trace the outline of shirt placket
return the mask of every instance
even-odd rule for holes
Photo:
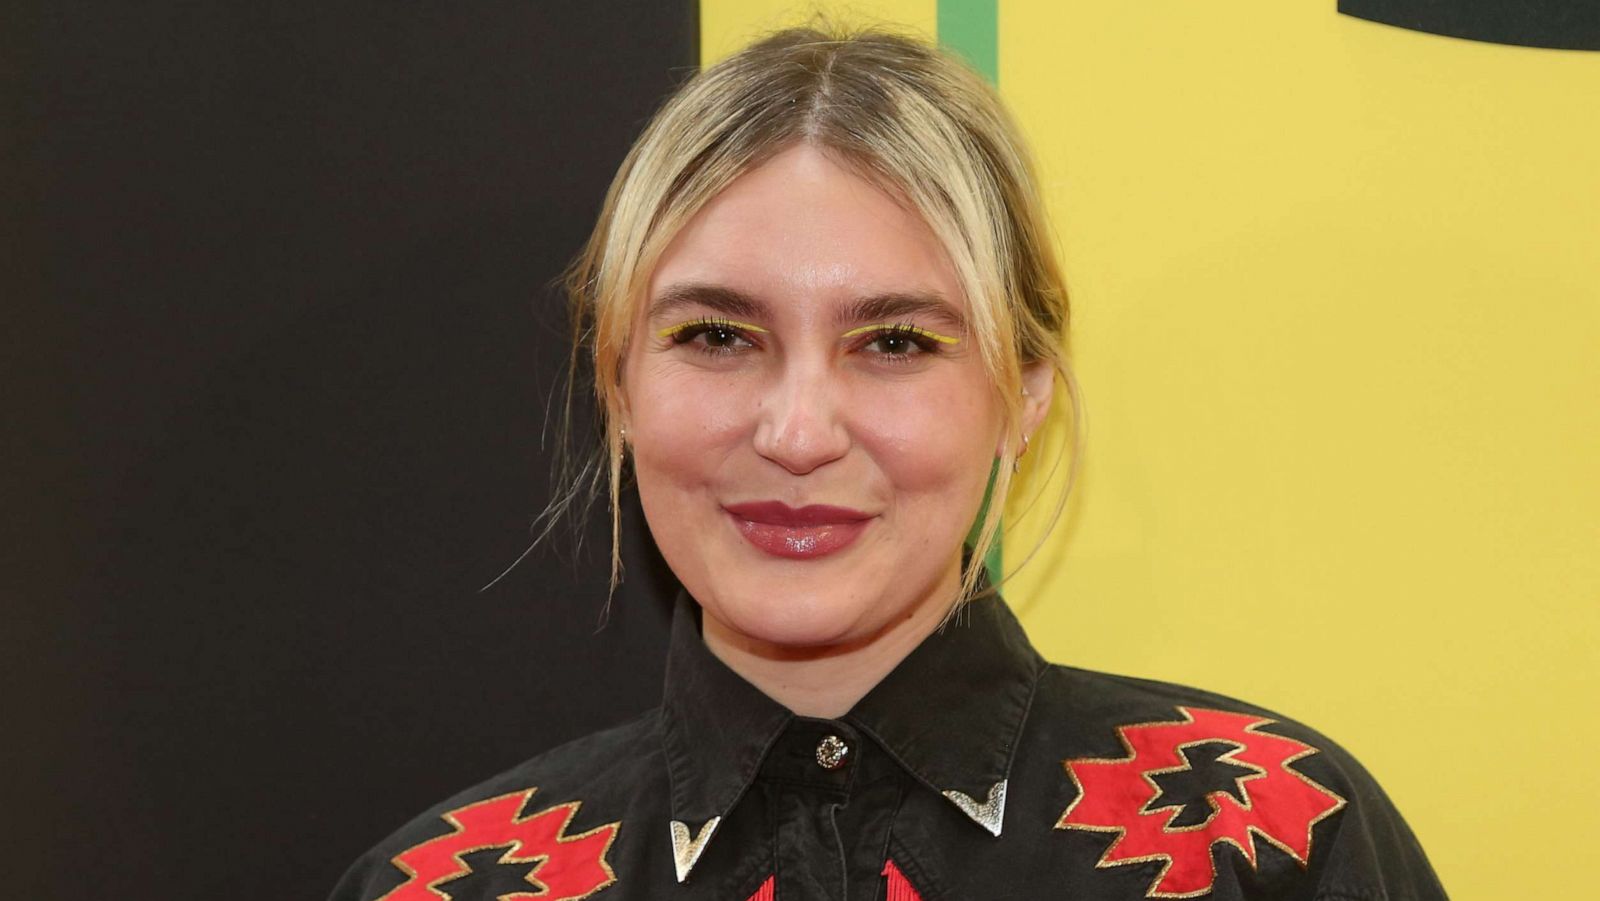
[[[773,803],[776,898],[782,901],[869,901],[881,897],[883,857],[891,824],[904,784],[890,771],[888,759],[853,727],[837,721],[797,717],[769,752],[757,781]]]

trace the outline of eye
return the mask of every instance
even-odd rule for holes
[[[718,355],[737,353],[757,346],[748,336],[750,332],[762,332],[767,331],[757,326],[713,318],[706,318],[689,321],[663,330],[658,334],[668,339],[674,345],[693,345],[703,353]]]
[[[916,357],[940,354],[945,344],[954,343],[955,339],[945,337],[910,324],[897,324],[863,329],[857,334],[863,334],[866,340],[860,345],[861,349],[888,362],[905,363]]]
[[[882,352],[894,356],[904,356],[916,352],[921,352],[926,349],[923,344],[919,343],[914,333],[898,330],[889,330],[878,334],[867,346],[878,346]]]
[[[723,349],[733,348],[742,343],[749,344],[735,330],[729,327],[717,325],[707,325],[694,330],[693,335],[684,338],[680,332],[679,343],[686,343],[694,338],[703,337],[703,342],[708,348]]]

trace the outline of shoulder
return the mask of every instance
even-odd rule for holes
[[[1270,884],[1297,885],[1315,898],[1445,897],[1414,835],[1379,784],[1354,756],[1323,733],[1277,712],[1234,697],[1179,684],[1052,665],[1042,673],[1017,761],[1020,769],[1055,780],[1055,828],[1092,844],[1098,868],[1151,860],[1169,862],[1150,890],[1176,894],[1211,890],[1214,881],[1231,878],[1221,859],[1236,854],[1243,866],[1232,868],[1258,890]]]
[[[1372,782],[1372,777],[1348,751],[1326,735],[1300,721],[1247,700],[1183,684],[1094,671],[1053,663],[1042,674],[1029,727],[1041,740],[1054,743],[1092,759],[1176,753],[1205,744],[1272,747],[1287,763],[1301,763],[1326,773],[1343,788]]]
[[[1285,765],[1297,764],[1293,771],[1315,770],[1339,788],[1350,789],[1373,782],[1371,776],[1348,751],[1323,733],[1291,717],[1243,699],[1178,683],[1098,672],[1054,663],[1042,674],[1028,730],[1037,741],[1068,751],[1068,758],[1102,761],[1133,757],[1139,760],[1176,757],[1181,764],[1196,750],[1214,750],[1227,759],[1238,759],[1240,747],[1271,754]]]
[[[349,868],[330,895],[330,901],[358,901],[406,897],[395,890],[412,883],[422,888],[468,872],[456,856],[481,851],[499,854],[542,855],[558,845],[566,854],[584,857],[588,864],[562,867],[576,879],[589,881],[591,892],[614,880],[606,855],[617,838],[622,820],[635,818],[639,806],[666,794],[653,785],[663,779],[659,707],[624,723],[559,745],[431,806],[374,846]]]

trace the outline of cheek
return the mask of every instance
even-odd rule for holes
[[[634,467],[639,476],[641,492],[651,492],[654,482],[663,480],[680,485],[693,485],[705,482],[745,434],[747,416],[738,381],[670,365],[646,363],[636,371],[635,385],[640,389],[629,394],[634,437]]]
[[[966,496],[975,490],[979,498],[986,483],[1000,423],[988,394],[967,379],[951,378],[899,385],[888,385],[857,395],[863,403],[855,418],[855,434],[894,485],[909,500],[946,504],[965,503]]]

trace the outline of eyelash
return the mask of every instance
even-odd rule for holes
[[[863,335],[867,340],[863,346],[877,342],[886,338],[907,340],[919,348],[918,354],[885,352],[882,356],[897,363],[909,362],[911,356],[925,354],[938,354],[943,352],[943,343],[927,334],[920,328],[910,323],[896,323],[883,328],[873,330]]]
[[[876,355],[891,363],[899,365],[911,362],[913,356],[938,354],[943,352],[942,342],[926,334],[924,330],[911,323],[896,323],[859,334],[859,347],[865,347],[887,338],[907,340],[919,348],[915,354],[908,352],[896,353],[887,351]],[[673,345],[687,345],[701,335],[716,331],[723,331],[752,344],[758,343],[736,324],[726,319],[708,317],[683,323],[672,328],[665,336]],[[699,352],[712,356],[723,356],[743,352],[743,349],[707,345],[699,348]]]
[[[688,344],[701,335],[716,331],[722,331],[751,343],[755,343],[738,325],[727,319],[715,318],[702,318],[683,323],[665,331],[664,336],[672,345],[683,345]],[[738,352],[737,349],[707,345],[699,348],[702,352],[717,356]]]

